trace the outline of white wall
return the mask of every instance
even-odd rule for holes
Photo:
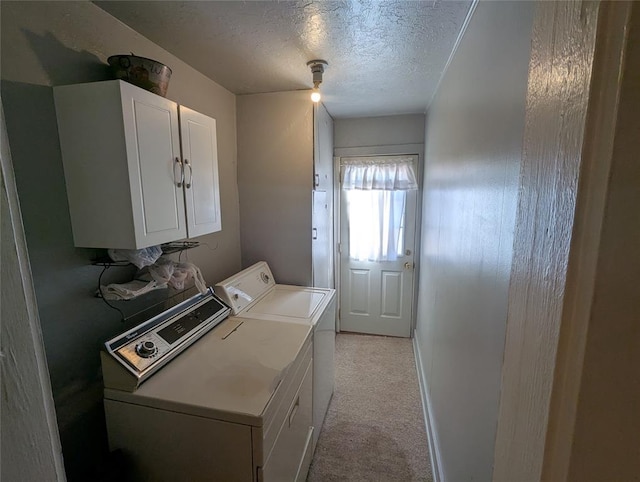
[[[240,270],[239,211],[236,172],[236,116],[234,95],[106,13],[91,2],[2,2],[1,7],[1,52],[2,98],[35,287],[67,473],[79,480],[91,480],[89,473],[100,469],[107,453],[102,404],[102,387],[98,353],[103,342],[131,326],[121,322],[119,314],[94,297],[101,269],[90,264],[96,250],[74,248],[67,202],[52,92],[52,86],[109,79],[106,60],[109,55],[131,52],[159,60],[172,68],[173,73],[168,91],[169,98],[217,119],[222,219],[222,232],[198,238],[204,245],[182,255],[200,266],[208,283],[212,284]],[[135,272],[129,268],[116,268],[106,272],[102,283],[129,281]],[[124,310],[141,308],[132,301]],[[160,290],[149,295],[160,296]]]
[[[419,369],[428,389],[429,406],[440,474],[446,481],[491,480],[507,312],[507,304],[523,133],[533,5],[522,2],[479,2],[477,7],[427,114],[425,157],[422,246],[416,342],[421,362]]]
[[[277,283],[310,286],[312,282],[312,203],[314,150],[313,145],[313,106],[307,91],[273,93],[237,96],[238,166],[238,182],[240,197],[242,253],[242,266],[246,267],[260,260],[268,261]]]

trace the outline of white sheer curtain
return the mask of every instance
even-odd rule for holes
[[[345,192],[347,204],[347,213],[349,228],[349,258],[361,261],[392,261],[403,255],[404,243],[406,199],[406,191],[418,189],[412,158],[391,158],[379,157],[377,158],[364,158],[342,159],[343,176],[342,181],[342,188]]]

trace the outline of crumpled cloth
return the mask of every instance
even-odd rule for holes
[[[103,298],[107,300],[129,300],[154,290],[159,289],[167,288],[167,283],[160,283],[155,280],[149,281],[136,280],[126,283],[118,284],[114,283],[106,286],[101,285],[100,292]]]
[[[201,293],[207,292],[207,286],[200,270],[197,266],[189,262],[179,263],[165,257],[161,257],[156,263],[147,268],[153,280],[159,283],[167,283],[172,287],[179,290],[184,289],[185,285],[192,279],[195,285]]]

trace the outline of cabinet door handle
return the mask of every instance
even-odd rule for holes
[[[178,188],[182,187],[182,186],[184,182],[184,167],[182,163],[178,157],[177,158],[176,156],[175,161],[176,164],[180,166],[180,181],[177,181],[176,184]],[[174,182],[176,179],[175,164],[174,165],[173,173],[174,175]]]
[[[319,174],[315,174],[314,177],[314,187],[319,187],[320,183],[320,178]]]
[[[312,238],[313,240],[317,240],[318,238],[318,232],[317,228],[312,228]]]
[[[185,159],[184,162],[185,167],[188,167],[189,169],[189,181],[185,183],[185,187],[188,189],[191,188],[193,179],[193,172],[192,167],[189,163],[188,159]]]

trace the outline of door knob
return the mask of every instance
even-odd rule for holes
[[[405,262],[404,267],[406,269],[411,269],[413,266],[414,265],[410,262]]]

